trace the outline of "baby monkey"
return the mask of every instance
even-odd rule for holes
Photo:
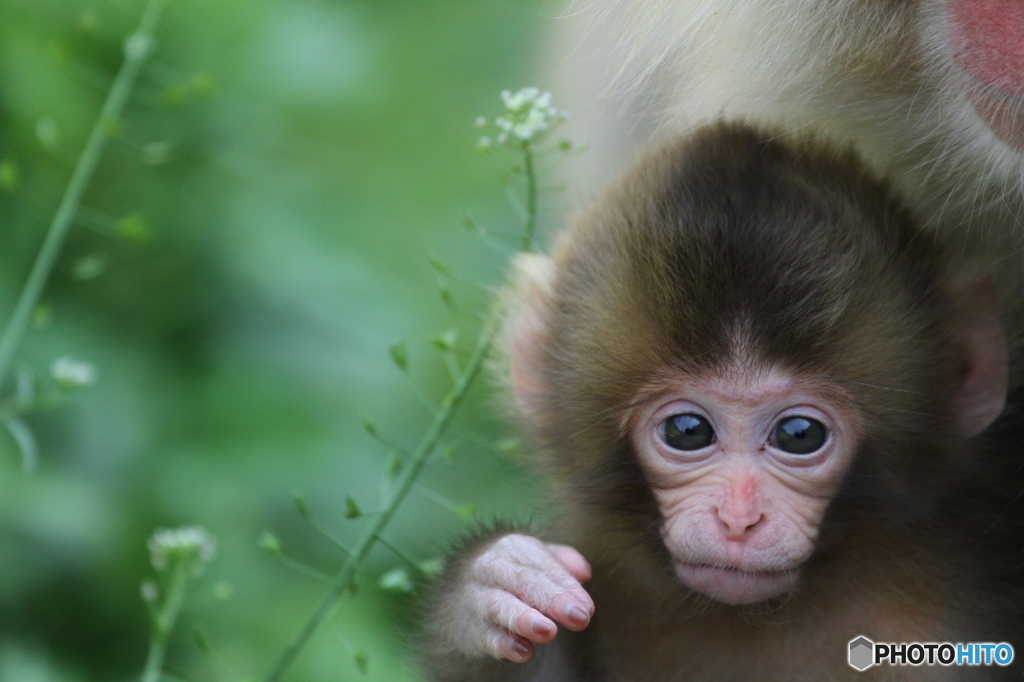
[[[552,255],[521,258],[506,328],[507,372],[516,403],[553,491],[553,522],[542,531],[511,525],[481,530],[454,553],[429,602],[423,664],[435,680],[667,681],[672,680],[836,680],[863,675],[847,663],[848,644],[860,635],[879,643],[1008,642],[1024,657],[1021,569],[1021,430],[1008,404],[1009,352],[991,280],[958,264],[934,234],[923,232],[852,154],[813,140],[787,141],[742,125],[717,123],[651,151],[561,236]],[[866,673],[873,679],[1020,679],[1021,664],[948,666],[879,663]]]

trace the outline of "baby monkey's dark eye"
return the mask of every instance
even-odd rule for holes
[[[804,417],[790,417],[782,420],[777,426],[774,433],[774,440],[777,447],[788,453],[800,455],[810,454],[820,449],[826,443],[828,432],[825,426],[817,420]]]
[[[695,451],[706,447],[713,443],[715,439],[714,429],[704,417],[694,414],[680,414],[668,417],[662,424],[661,435],[664,442],[671,448],[682,451]]]

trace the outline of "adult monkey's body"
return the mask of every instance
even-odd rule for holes
[[[1024,232],[1024,4],[1017,0],[577,0],[559,25],[561,36],[550,60],[560,74],[556,88],[572,113],[573,136],[592,147],[573,178],[573,186],[588,194],[601,186],[594,175],[613,177],[651,136],[674,135],[721,116],[767,125],[783,134],[812,131],[843,145],[852,144],[875,170],[890,177],[904,201],[927,225],[937,225],[961,245],[1003,246],[1024,265],[1017,241]]]
[[[847,642],[860,634],[881,642],[1009,642],[1024,656],[1021,574],[1020,433],[1013,414],[1003,413],[1007,386],[1007,349],[989,286],[918,229],[852,156],[815,142],[786,143],[741,127],[714,126],[651,153],[562,236],[552,260],[537,255],[524,261],[509,324],[511,386],[557,494],[554,526],[546,531],[497,529],[479,534],[453,557],[428,609],[424,662],[435,680],[649,681],[846,679],[860,675],[846,664]],[[874,667],[867,679],[1018,679],[1020,660],[1013,667]]]

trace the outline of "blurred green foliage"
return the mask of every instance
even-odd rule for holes
[[[194,588],[169,655],[169,668],[195,681],[255,678],[288,641],[318,601],[325,584],[292,570],[265,546],[330,574],[342,555],[303,519],[292,492],[344,542],[351,542],[378,500],[389,450],[363,429],[362,411],[386,438],[410,446],[430,421],[397,362],[437,398],[449,382],[431,338],[469,348],[478,323],[445,307],[437,284],[442,260],[448,288],[460,309],[485,311],[487,295],[460,280],[498,286],[509,250],[490,249],[459,226],[464,211],[513,233],[518,224],[498,182],[503,162],[476,153],[474,119],[497,111],[499,90],[535,82],[547,5],[541,0],[172,0],[159,31],[159,46],[114,134],[21,352],[16,368],[44,377],[53,358],[69,354],[95,363],[100,378],[59,409],[25,418],[41,444],[38,470],[23,474],[15,444],[0,433],[0,682],[115,680],[137,678],[145,653],[149,622],[138,585],[151,574],[144,541],[157,526],[201,523],[218,538],[217,557]],[[5,0],[0,3],[0,322],[7,317],[121,56],[142,4],[139,0]],[[483,385],[422,482],[455,503],[451,509],[424,494],[411,497],[387,534],[389,542],[427,567],[475,510],[478,518],[518,511],[535,485],[507,456],[517,448],[493,413]],[[411,600],[402,590],[401,560],[379,546],[361,574],[360,587],[301,657],[289,680],[415,680],[406,645]]]

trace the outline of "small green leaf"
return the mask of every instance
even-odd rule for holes
[[[186,99],[188,94],[185,87],[179,85],[173,85],[165,88],[161,93],[161,99],[166,106],[177,106],[182,104]]]
[[[377,429],[375,424],[369,416],[364,412],[360,414],[362,425],[365,431],[372,436],[377,436]]]
[[[212,74],[204,71],[196,74],[192,79],[190,84],[192,92],[197,96],[204,96],[208,95],[218,88],[218,83]]]
[[[98,254],[91,254],[80,259],[76,262],[72,270],[72,276],[79,281],[86,281],[94,279],[102,274],[106,271],[107,265],[106,258]]]
[[[61,63],[65,63],[69,60],[70,52],[67,43],[61,40],[57,40],[55,39],[48,42],[46,47],[49,54],[54,61]]]
[[[430,342],[438,349],[445,352],[453,350],[457,342],[458,336],[457,330],[451,329],[440,335],[435,337]]]
[[[442,457],[445,462],[450,465],[453,464],[457,453],[454,447],[448,446],[442,450]]]
[[[392,478],[396,477],[401,471],[404,465],[402,456],[396,452],[392,452],[388,457],[385,463],[385,470],[387,475]]]
[[[293,497],[297,510],[304,519],[308,521],[311,517],[311,513],[307,502],[301,490],[295,490],[293,493]]]
[[[568,151],[573,148],[573,143],[567,139],[561,139],[558,143],[558,149],[561,151]]]
[[[440,274],[445,275],[449,273],[448,267],[445,262],[435,255],[430,255],[429,258],[432,267]]]
[[[0,161],[0,188],[12,193],[16,191],[20,185],[21,179],[21,175],[19,167],[13,158],[7,157]]]
[[[366,674],[368,669],[369,658],[365,651],[356,648],[353,653],[353,659],[360,673]]]
[[[380,588],[389,591],[407,593],[413,592],[413,581],[406,569],[399,567],[391,570],[383,574],[379,581]]]
[[[389,346],[389,353],[394,363],[403,371],[407,370],[408,364],[407,346],[405,341],[399,341]]]
[[[53,316],[51,307],[45,304],[40,304],[33,313],[32,318],[33,327],[37,329],[44,329],[48,327],[52,321]]]
[[[476,505],[470,502],[466,502],[458,506],[456,512],[460,518],[465,522],[473,520],[476,512]]]
[[[442,302],[446,305],[450,307],[454,306],[454,301],[452,293],[445,278],[441,277],[439,280],[439,292]]]
[[[351,496],[346,496],[346,507],[345,518],[352,520],[357,519],[363,516],[363,513],[356,502]]]
[[[279,540],[275,534],[268,530],[263,530],[258,539],[257,546],[271,555],[280,557],[286,555]]]
[[[497,441],[496,448],[501,455],[511,459],[517,459],[521,452],[521,443],[517,439],[511,438],[508,438]]]
[[[144,215],[137,212],[125,215],[116,221],[115,226],[115,233],[122,238],[132,241],[139,242],[145,242],[150,236],[150,231]]]
[[[197,646],[203,653],[208,655],[212,653],[212,648],[208,639],[204,632],[197,627],[193,627],[192,630],[193,638]]]

